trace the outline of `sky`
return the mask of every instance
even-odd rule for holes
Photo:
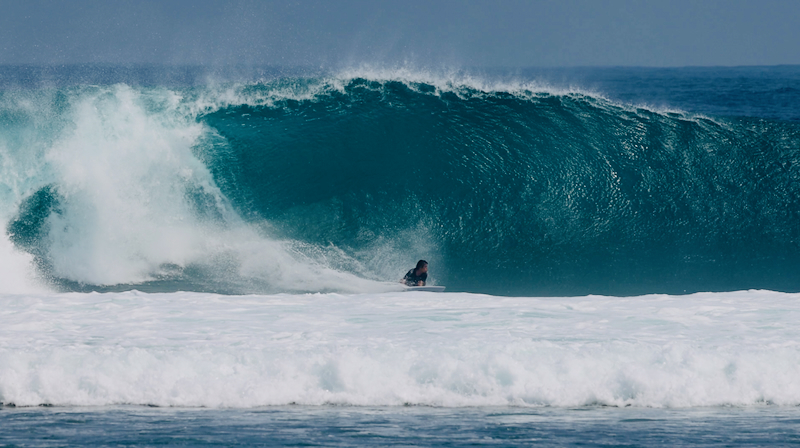
[[[446,0],[299,0],[295,1],[219,0],[0,0],[0,64],[174,64],[332,67],[365,64],[466,67],[673,66],[721,66],[800,64],[800,0],[498,0],[494,1]]]

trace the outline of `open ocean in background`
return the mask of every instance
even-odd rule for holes
[[[782,446],[800,441],[800,66],[707,68],[579,68],[441,72],[406,68],[360,68],[341,71],[140,66],[2,66],[0,74],[0,338],[0,446],[152,445],[503,446],[540,444],[554,446]],[[430,262],[429,283],[447,286],[447,293],[403,292],[396,282],[421,257]]]

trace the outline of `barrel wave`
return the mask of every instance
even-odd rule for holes
[[[253,84],[173,89],[119,85],[4,94],[2,158],[6,175],[0,191],[8,239],[41,277],[65,290],[144,287],[224,292],[361,291],[398,278],[421,257],[431,262],[431,279],[453,290],[512,295],[551,295],[673,293],[757,288],[798,292],[795,270],[800,260],[800,124],[744,117],[715,117],[622,104],[577,89],[562,91],[524,84],[492,85],[463,81],[357,75],[325,78],[282,78]]]

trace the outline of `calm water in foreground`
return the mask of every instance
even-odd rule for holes
[[[451,409],[423,407],[346,407],[334,406],[312,407],[303,406],[271,407],[247,410],[221,410],[131,407],[105,408],[3,408],[0,412],[0,446],[39,446],[44,447],[90,445],[123,446],[428,446],[615,446],[634,447],[673,446],[782,446],[800,443],[800,408],[768,406],[744,408],[648,409],[591,407],[566,409],[541,408],[533,409],[498,407]]]

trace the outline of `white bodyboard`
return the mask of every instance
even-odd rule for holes
[[[414,286],[412,287],[406,287],[405,290],[408,291],[417,291],[438,292],[442,292],[445,290],[445,286]]]

